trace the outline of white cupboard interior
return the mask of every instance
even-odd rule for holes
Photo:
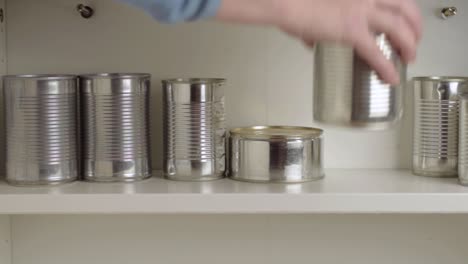
[[[458,185],[456,180],[422,178],[411,175],[412,113],[411,87],[408,83],[404,120],[393,130],[382,132],[368,132],[321,126],[325,131],[325,164],[327,176],[323,181],[298,185],[254,185],[223,180],[209,183],[175,183],[157,179],[135,184],[100,184],[76,183],[65,186],[40,188],[14,188],[0,182],[0,264],[157,263],[322,263],[435,263],[459,264],[468,262],[468,253],[465,249],[468,242],[468,189]],[[208,21],[181,25],[159,25],[144,13],[113,0],[0,0],[5,16],[0,25],[0,74],[124,72],[147,72],[152,74],[151,129],[154,167],[159,170],[162,165],[162,120],[161,79],[177,77],[224,77],[229,81],[226,91],[228,126],[273,125],[319,126],[312,121],[313,52],[275,29],[222,24]],[[416,64],[409,66],[409,76],[445,75],[468,76],[468,60],[465,55],[468,2],[464,0],[419,0],[425,21],[425,33]],[[97,11],[91,19],[84,19],[76,12],[76,5],[81,3],[91,5]],[[440,9],[456,5],[460,14],[447,20],[440,19]],[[0,156],[0,166],[4,167],[3,152]]]

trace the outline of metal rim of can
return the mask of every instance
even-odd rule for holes
[[[93,73],[89,74],[85,74],[79,75],[79,78],[84,79],[123,79],[144,78],[150,78],[152,74],[146,73]]]
[[[69,74],[25,74],[23,75],[9,75],[3,76],[4,81],[5,80],[52,80],[50,81],[57,80],[70,80],[75,79],[79,76],[75,75]]]
[[[418,77],[414,77],[413,80],[416,81],[430,81],[439,82],[443,81],[444,82],[464,82],[468,81],[468,76],[420,76]]]
[[[162,80],[163,84],[224,84],[227,80],[223,78],[176,78],[174,79],[168,79]]]
[[[230,130],[231,136],[235,136],[240,137],[244,139],[265,140],[289,140],[320,139],[323,135],[324,130],[320,129],[311,127],[287,126],[254,126],[252,127],[235,128]],[[274,132],[282,129],[283,133]]]

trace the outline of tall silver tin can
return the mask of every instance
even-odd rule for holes
[[[68,75],[13,75],[3,77],[4,93],[4,106],[6,134],[6,180],[12,185],[44,185],[64,183],[76,180],[78,176],[77,137],[77,103],[78,93],[76,76]]]
[[[460,112],[459,121],[460,119],[459,126],[459,159],[458,168],[459,180],[461,184],[467,186],[468,184],[468,94],[460,95]]]
[[[400,121],[403,111],[403,85],[393,86],[382,81],[374,70],[369,67],[356,53],[353,48],[334,43],[320,43],[316,46],[315,57],[314,94],[314,120],[320,123],[343,127],[351,127],[372,130],[383,130],[392,128],[394,124]],[[406,65],[402,64],[398,55],[384,34],[376,36],[376,43],[386,58],[392,62],[399,72],[403,84],[406,79]]]
[[[101,182],[131,182],[145,179],[151,177],[151,156],[149,130],[149,112],[150,74],[131,74],[105,73],[105,74],[80,75],[81,111],[82,151],[82,167],[85,180]]]
[[[224,79],[175,79],[163,81],[164,113],[164,174],[166,178],[174,180],[191,181],[202,181],[223,178],[226,170],[226,153],[225,149],[226,141],[225,106]]]
[[[458,155],[459,133],[459,96],[467,90],[468,78],[460,77],[417,77],[413,79],[414,89],[414,112],[413,157],[413,172],[415,175],[435,177],[457,177],[458,173]]]

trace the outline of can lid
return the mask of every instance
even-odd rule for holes
[[[142,78],[150,78],[152,74],[146,73],[94,73],[92,74],[83,74],[78,76],[82,79],[123,79]]]
[[[235,128],[230,131],[231,135],[238,136],[245,138],[254,139],[262,139],[266,140],[277,139],[284,139],[288,140],[293,139],[313,139],[320,138],[323,134],[323,130],[317,128],[305,127],[283,126],[253,126],[255,127]]]
[[[220,78],[177,78],[173,79],[168,79],[161,81],[165,84],[222,84],[226,82],[226,79]]]
[[[58,80],[65,80],[76,79],[77,77],[76,75],[64,74],[25,74],[23,75],[9,75],[3,76],[3,79],[8,80]]]

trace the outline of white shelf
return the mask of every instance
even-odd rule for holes
[[[457,179],[438,179],[413,176],[408,170],[327,170],[327,177],[323,181],[292,185],[274,184],[252,184],[225,180],[203,183],[174,182],[156,178],[147,181],[131,184],[102,184],[79,182],[63,186],[34,188],[12,187],[0,182],[0,214],[178,214],[182,213],[193,214],[252,214],[353,213],[468,213],[468,188],[458,185]]]

